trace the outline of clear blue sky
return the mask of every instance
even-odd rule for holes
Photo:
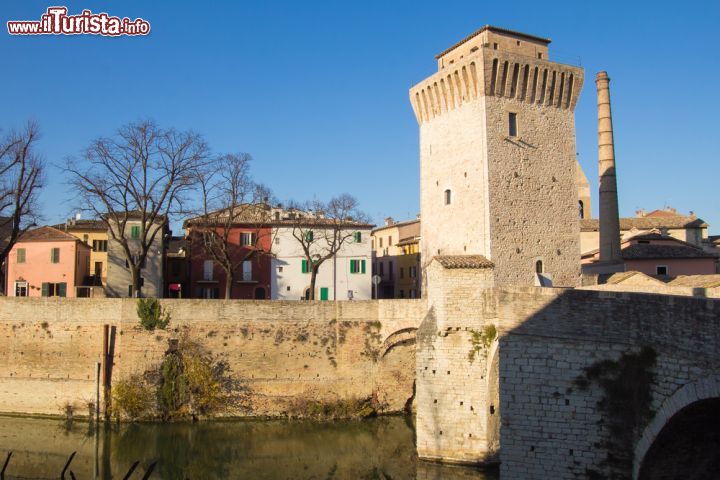
[[[716,34],[720,13],[719,2],[605,2],[602,9],[592,6],[599,2],[367,1],[189,2],[185,1],[57,2],[2,0],[0,42],[0,127],[6,130],[34,118],[44,131],[40,149],[49,163],[60,164],[65,156],[77,154],[94,137],[111,134],[119,125],[142,118],[154,118],[159,124],[202,132],[216,152],[250,152],[255,158],[253,173],[281,199],[327,199],[344,191],[353,194],[378,224],[387,215],[403,220],[418,213],[418,130],[408,99],[408,88],[436,70],[434,55],[483,25],[490,24],[552,38],[550,58],[569,61],[579,57],[587,78],[576,112],[577,142],[580,161],[592,183],[594,209],[597,213],[597,144],[594,76],[600,69],[609,71],[614,115],[621,215],[630,217],[637,208],[654,209],[669,205],[685,213],[692,210],[711,224],[711,232],[720,233],[718,114],[720,110],[720,43]],[[72,14],[87,8],[129,18],[143,17],[151,22],[153,32],[148,37],[40,36],[9,37],[5,25],[6,20],[38,19],[49,5],[66,4]],[[60,222],[73,212],[60,172],[51,166],[42,199],[46,222]]]

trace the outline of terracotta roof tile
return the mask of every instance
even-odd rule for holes
[[[439,255],[434,257],[434,260],[438,261],[444,268],[451,269],[476,269],[493,268],[494,264],[484,256],[480,255]]]
[[[620,229],[626,231],[632,230],[634,228],[642,230],[644,229],[649,230],[655,228],[696,228],[707,227],[707,224],[701,219],[695,217],[683,216],[675,216],[671,217],[647,217],[625,218],[620,218]],[[581,231],[599,231],[599,219],[580,219]]]
[[[80,241],[77,237],[50,226],[45,226],[28,231],[19,238],[18,242],[39,241]]]

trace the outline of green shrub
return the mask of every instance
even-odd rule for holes
[[[123,417],[133,420],[145,418],[151,415],[153,408],[153,394],[152,387],[145,382],[144,378],[141,375],[135,374],[125,379],[119,380],[112,389],[113,411],[117,417]]]
[[[162,329],[166,328],[170,321],[170,313],[163,309],[158,300],[154,298],[139,298],[137,302],[137,312],[140,325],[146,330],[153,331],[157,328]]]

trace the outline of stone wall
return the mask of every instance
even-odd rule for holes
[[[624,354],[637,352],[642,346],[650,346],[657,354],[656,379],[650,388],[653,412],[677,409],[677,392],[689,385],[713,376],[720,367],[717,349],[720,344],[720,302],[706,299],[646,294],[515,287],[489,289],[468,299],[474,305],[462,315],[437,316],[431,301],[429,314],[417,332],[418,450],[421,457],[464,462],[491,462],[497,459],[498,428],[501,475],[510,478],[585,478],[589,470],[604,471],[602,463],[609,453],[604,443],[616,441],[608,436],[607,425],[611,419],[604,417],[597,404],[604,394],[596,384],[582,390],[576,382],[585,369],[601,361],[616,361]],[[635,433],[633,445],[623,446],[630,453],[641,440],[644,445],[634,459],[636,469],[649,445],[662,426],[650,425]],[[472,361],[469,354],[473,346],[473,334],[491,324],[497,328],[499,339],[477,352]],[[632,467],[626,465],[624,474],[630,475]]]
[[[227,362],[233,377],[241,381],[250,391],[248,409],[231,413],[241,415],[281,415],[294,402],[310,399],[325,401],[376,396],[388,411],[400,411],[413,395],[415,343],[405,338],[395,344],[383,344],[394,332],[417,328],[427,309],[423,300],[330,302],[295,302],[188,300],[163,299],[162,304],[171,312],[172,320],[167,331],[146,332],[138,326],[135,299],[49,299],[1,298],[0,303],[0,412],[60,415],[69,406],[79,415],[87,414],[89,404],[95,401],[95,365],[101,358],[104,325],[108,324],[114,332],[113,380],[157,368],[171,338],[189,338],[198,341],[218,359]]]

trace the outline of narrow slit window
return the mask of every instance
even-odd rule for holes
[[[508,133],[510,137],[517,137],[518,130],[517,121],[517,113],[513,113],[511,112],[508,116]]]
[[[446,189],[444,193],[444,199],[445,205],[447,205],[451,204],[452,198],[452,194],[450,189]]]

